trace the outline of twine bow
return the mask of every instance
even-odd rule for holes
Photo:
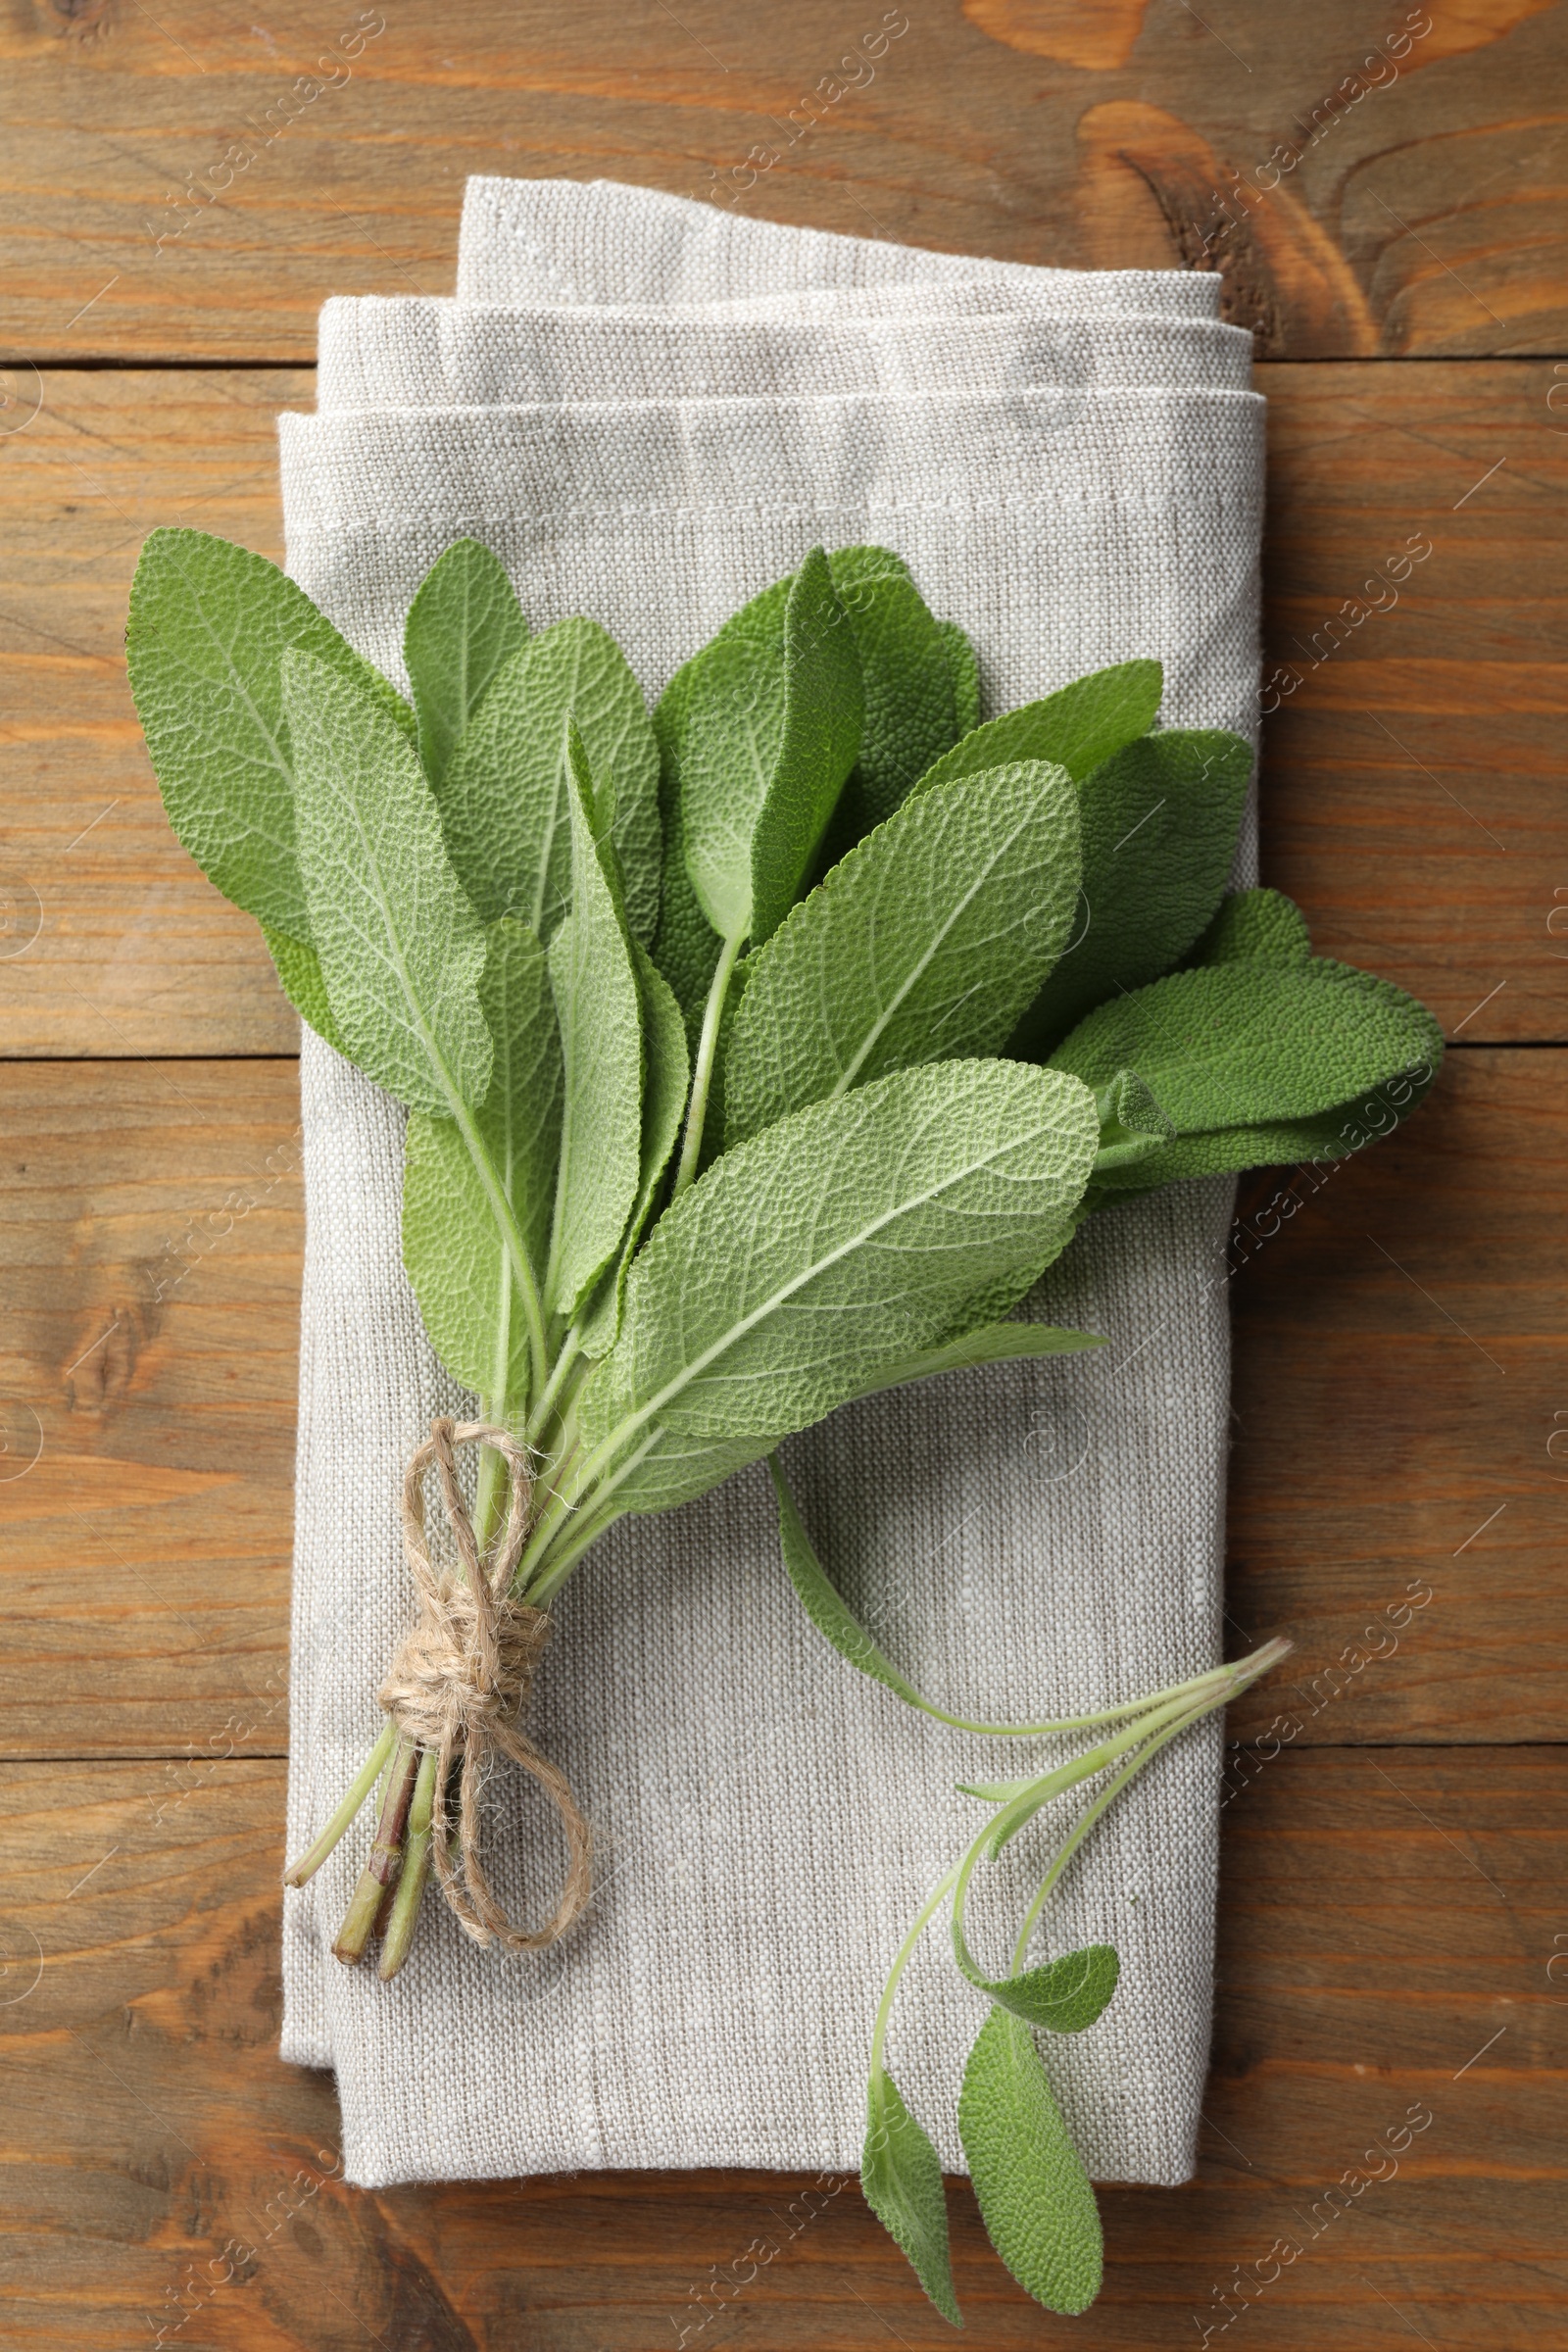
[[[551,1627],[547,1613],[511,1599],[511,1586],[528,1529],[532,1482],[528,1453],[508,1432],[482,1422],[460,1424],[440,1416],[407,1467],[402,1502],[403,1544],[419,1601],[419,1621],[403,1642],[377,1698],[402,1735],[436,1756],[431,1850],[444,1896],[466,1933],[482,1946],[495,1940],[514,1951],[545,1947],[563,1936],[585,1906],[591,1889],[591,1836],[564,1774],[536,1749],[516,1725]],[[512,1924],[481,1865],[479,1800],[487,1766],[498,1750],[537,1781],[556,1807],[568,1846],[568,1866],[556,1913],[546,1926],[531,1933]],[[487,1443],[507,1461],[511,1494],[507,1525],[492,1561],[484,1564],[457,1477],[456,1447]],[[463,1572],[433,1566],[426,1538],[423,1478],[434,1464]],[[459,1873],[449,1852],[446,1802],[453,1766],[463,1761],[458,1812]]]

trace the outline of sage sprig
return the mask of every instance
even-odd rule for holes
[[[1226,893],[1250,759],[1238,737],[1158,726],[1159,663],[1128,661],[981,723],[979,663],[959,621],[932,614],[903,560],[882,548],[820,549],[742,609],[673,675],[651,714],[619,647],[591,616],[533,630],[496,555],[469,539],[444,552],[407,614],[404,698],[270,563],[197,531],[160,530],[141,552],[126,631],[131,686],[172,824],[200,865],[262,928],[284,991],[307,1024],[408,1109],[402,1255],[432,1347],[480,1410],[472,1429],[431,1435],[461,1550],[498,1575],[511,1705],[520,1705],[555,1593],[610,1525],[693,1498],[854,1397],[960,1367],[1100,1345],[1012,1315],[1087,1216],[1177,1178],[1357,1149],[1359,1096],[1378,1088],[1384,1129],[1421,1100],[1442,1055],[1436,1023],[1400,991],[1312,954],[1298,910],[1272,891]],[[1013,1738],[1096,1727],[1105,1737],[1071,1764],[979,1791],[998,1813],[929,1902],[896,1961],[874,2034],[864,2187],[939,2307],[955,2320],[939,2168],[883,2062],[892,1991],[923,1924],[951,1897],[955,1960],[986,2011],[959,2098],[959,2127],[992,2238],[1031,2294],[1080,2310],[1100,2277],[1094,2198],[1054,2103],[1032,2033],[1087,2030],[1115,1988],[1108,1948],[1027,1965],[1039,1905],[1090,1825],[1147,1760],[1271,1661],[1277,1649],[1072,1725],[969,1724],[919,1693],[853,1617],[813,1553],[773,1457],[785,1566],[812,1621],[856,1666],[941,1721]],[[436,1757],[431,1711],[389,1724],[290,1883],[318,1869],[378,1787],[376,1838],[335,1950],[352,1962],[379,1933],[383,1977],[403,1965],[431,1865],[468,1932],[490,1935],[460,1886],[483,1885],[461,1758],[494,1688],[461,1580],[433,1574],[437,1687],[454,1694]],[[1058,1795],[1097,1774],[1109,1777],[1048,1869],[1006,1972],[989,1973],[968,1947],[963,1912],[972,1874]],[[483,1439],[470,1525],[451,1448]],[[438,1790],[456,1769],[465,1830],[458,1865]],[[509,1721],[510,1752],[565,1788]]]

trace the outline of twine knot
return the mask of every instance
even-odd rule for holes
[[[591,1885],[591,1836],[564,1775],[524,1737],[517,1724],[551,1627],[548,1613],[512,1599],[511,1587],[528,1530],[533,1486],[528,1451],[510,1433],[482,1422],[460,1424],[438,1416],[406,1472],[402,1505],[404,1546],[419,1603],[418,1621],[403,1642],[377,1698],[404,1738],[436,1755],[431,1851],[443,1894],[466,1932],[483,1946],[495,1939],[511,1950],[540,1949],[563,1936],[588,1901]],[[568,1848],[568,1867],[555,1916],[533,1933],[514,1925],[492,1889],[480,1857],[479,1798],[487,1768],[496,1752],[507,1755],[539,1784],[556,1807]],[[507,1463],[511,1494],[507,1524],[492,1560],[483,1562],[456,1471],[456,1447],[480,1442],[493,1447]],[[461,1568],[433,1566],[425,1529],[423,1480],[434,1465]],[[448,1846],[447,1798],[453,1770],[461,1758],[457,1869]]]

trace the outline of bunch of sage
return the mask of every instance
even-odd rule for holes
[[[814,1622],[858,1665],[936,1716],[845,1610],[793,1511],[774,1447],[857,1396],[963,1366],[1100,1345],[1012,1315],[1087,1216],[1174,1180],[1354,1150],[1367,1090],[1394,1125],[1433,1083],[1442,1046],[1431,1016],[1387,982],[1313,955],[1298,910],[1273,891],[1226,892],[1250,765],[1248,745],[1219,730],[1158,729],[1160,665],[1127,661],[982,724],[976,657],[960,625],[930,613],[903,561],[882,548],[814,551],[684,663],[651,713],[619,647],[587,617],[532,632],[500,562],[472,539],[445,551],[407,612],[405,699],[270,563],[203,533],[164,530],[142,550],[127,630],[131,686],[172,825],[218,887],[260,921],[284,990],[307,1023],[408,1108],[403,1257],[431,1344],[481,1415],[464,1430],[439,1423],[411,1475],[405,1517],[426,1619],[382,1694],[390,1719],[334,1816],[288,1876],[300,1885],[336,1846],[379,1782],[376,1838],[334,1949],[352,1962],[379,1933],[383,1978],[405,1960],[430,1864],[469,1934],[519,1948],[557,1936],[587,1894],[586,1835],[564,1784],[515,1728],[556,1592],[606,1530],[624,1514],[671,1509],[765,1455],[777,1481],[785,1563]],[[1028,1970],[1032,1908],[1007,1976],[986,1977],[962,1938],[968,1876],[1064,1788],[1115,1766],[1082,1830],[1143,1762],[1278,1655],[1275,1649],[1091,1721],[1125,1725],[1070,1767],[985,1791],[1003,1810],[915,1925],[951,1893],[958,1964],[990,2001],[959,2120],[998,2250],[1040,2298],[1075,2309],[1094,2291],[1080,2181],[1027,2030],[1086,2026],[1115,1984],[1102,1949]],[[531,1934],[499,1917],[477,1854],[475,1747],[492,1736],[555,1794],[575,1857],[562,1909]],[[936,2158],[882,2064],[885,2000],[873,2055],[866,2189],[941,2308],[952,2306]],[[466,1575],[429,1568],[418,1476],[435,1461]],[[1049,2182],[1072,2243],[1041,2257],[1033,2207]],[[459,1490],[454,1445],[481,1446],[472,1505]],[[446,1799],[455,1779],[464,1822],[454,1864]]]

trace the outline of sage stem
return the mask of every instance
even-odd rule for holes
[[[430,1861],[432,1841],[433,1796],[438,1757],[433,1749],[422,1752],[409,1814],[402,1871],[386,1924],[378,1972],[381,1981],[389,1981],[398,1973],[408,1956]]]
[[[450,1090],[451,1111],[483,1191],[514,1279],[528,1332],[533,1387],[542,1388],[546,1379],[548,1356],[543,1307],[526,1248],[510,1198],[471,1111],[453,1086]]]
[[[557,1411],[562,1393],[581,1353],[580,1336],[574,1324],[566,1333],[558,1357],[529,1419],[528,1434],[530,1441],[536,1440],[544,1431],[552,1414]]]
[[[326,1860],[352,1825],[392,1752],[397,1734],[389,1718],[384,1724],[378,1740],[323,1831],[302,1856],[284,1870],[284,1885],[301,1887]]]
[[[419,1752],[410,1739],[402,1737],[390,1776],[374,1840],[333,1946],[334,1956],[348,1966],[357,1963],[374,1927],[385,1891],[402,1868],[403,1836],[415,1785]]]
[[[1010,1837],[1054,1797],[1077,1786],[1150,1740],[1150,1736],[1169,1723],[1173,1733],[1207,1709],[1200,1703],[1197,1709],[1181,1699],[1152,1708],[1129,1728],[1050,1772],[1016,1794],[976,1838],[956,1872],[951,1931],[959,1965],[973,1964],[962,1931],[967,1886],[975,1866],[989,1847],[994,1858],[999,1831]],[[1110,1785],[1113,1792],[1131,1775],[1127,1772]],[[1101,1799],[1088,1818],[1104,1807]],[[1063,1851],[1070,1851],[1079,1831]]]
[[[882,2055],[892,2004],[898,1984],[922,1933],[956,1883],[960,1865],[955,1865],[941,1881],[921,1910],[902,1944],[889,1973],[875,2020],[871,2053],[871,2073],[873,2080],[881,2073],[883,2065]]]
[[[1099,1727],[1141,1715],[1164,1703],[1221,1685],[1231,1669],[1219,1666],[1187,1682],[1095,1713],[1073,1718],[1019,1725],[997,1724],[956,1717],[928,1701],[918,1700],[921,1710],[957,1731],[989,1737],[1027,1738],[1046,1737]]]
[[[673,1203],[695,1179],[700,1161],[707,1111],[716,1056],[723,1010],[732,976],[747,933],[739,930],[724,941],[706,1004],[696,1058],[681,1153],[670,1195]]]
[[[1288,1655],[1295,1644],[1282,1637],[1270,1641],[1250,1656],[1225,1669],[1230,1680],[1224,1693],[1195,1706],[1155,1735],[1112,1780],[1085,1812],[1054,1859],[1020,1928],[1011,1965],[1013,1975],[1021,1970],[1029,1939],[1047,1897],[1090,1829],[1121,1790],[1155,1753],[1187,1729],[1223,1705]]]

